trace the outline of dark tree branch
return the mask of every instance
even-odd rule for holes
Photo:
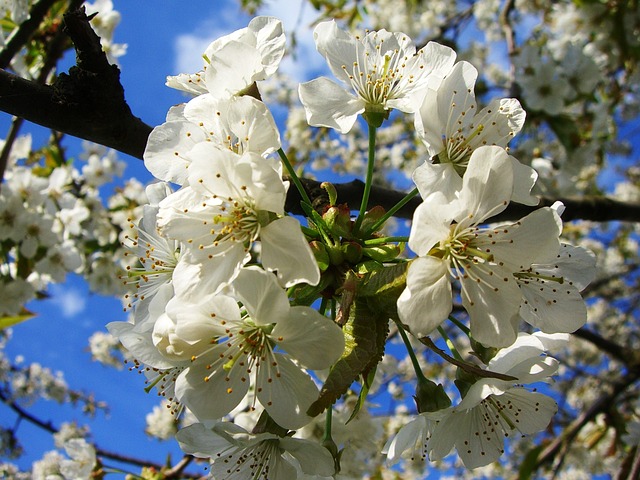
[[[85,12],[81,9],[64,14],[65,29],[75,45],[77,56],[77,66],[72,67],[68,74],[61,74],[52,86],[38,84],[0,69],[0,110],[52,129],[101,144],[138,158],[142,157],[147,138],[152,128],[133,115],[125,100],[124,91],[119,79],[120,72],[117,67],[109,64],[101,48],[99,38],[92,30]]]

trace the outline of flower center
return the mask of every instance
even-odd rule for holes
[[[388,100],[397,98],[405,94],[408,87],[415,82],[414,75],[406,72],[406,62],[411,58],[398,48],[383,54],[384,40],[377,41],[374,52],[365,51],[362,55],[358,55],[359,60],[354,62],[350,69],[346,64],[341,67],[349,77],[352,86],[355,91],[367,104],[365,108],[366,111],[382,112],[387,109],[386,104]]]

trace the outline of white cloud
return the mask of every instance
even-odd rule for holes
[[[77,289],[62,285],[52,285],[50,289],[51,291],[51,303],[59,309],[63,317],[69,319],[75,317],[86,309],[87,303],[86,295]]]

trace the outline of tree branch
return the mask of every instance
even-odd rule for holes
[[[52,129],[110,147],[140,159],[152,128],[133,115],[125,100],[124,91],[119,79],[120,73],[117,67],[109,64],[101,48],[99,38],[92,29],[83,8],[64,14],[65,29],[75,45],[77,56],[77,66],[72,67],[68,74],[61,74],[53,85],[40,85],[0,69],[0,110]]]

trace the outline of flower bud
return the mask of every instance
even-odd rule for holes
[[[385,244],[387,245],[372,246],[363,248],[363,255],[368,257],[379,262],[386,262],[390,261],[394,259],[401,253],[402,249],[400,245],[394,244]]]
[[[333,235],[333,236],[351,238],[351,234],[353,222],[352,223],[349,207],[346,205],[330,206],[322,216]]]
[[[362,258],[362,246],[357,243],[353,242],[347,242],[342,245],[342,252],[343,250],[345,260],[351,264],[355,264],[359,262]]]
[[[451,401],[445,392],[443,387],[441,384],[437,384],[423,377],[418,379],[418,381],[414,398],[419,413],[431,412],[447,408],[451,405]]]
[[[330,264],[330,257],[324,244],[318,241],[310,241],[310,246],[320,270],[322,272],[326,271]]]
[[[360,228],[360,232],[367,232],[370,228],[372,226],[385,215],[386,211],[382,206],[375,206],[366,212],[363,218]]]

